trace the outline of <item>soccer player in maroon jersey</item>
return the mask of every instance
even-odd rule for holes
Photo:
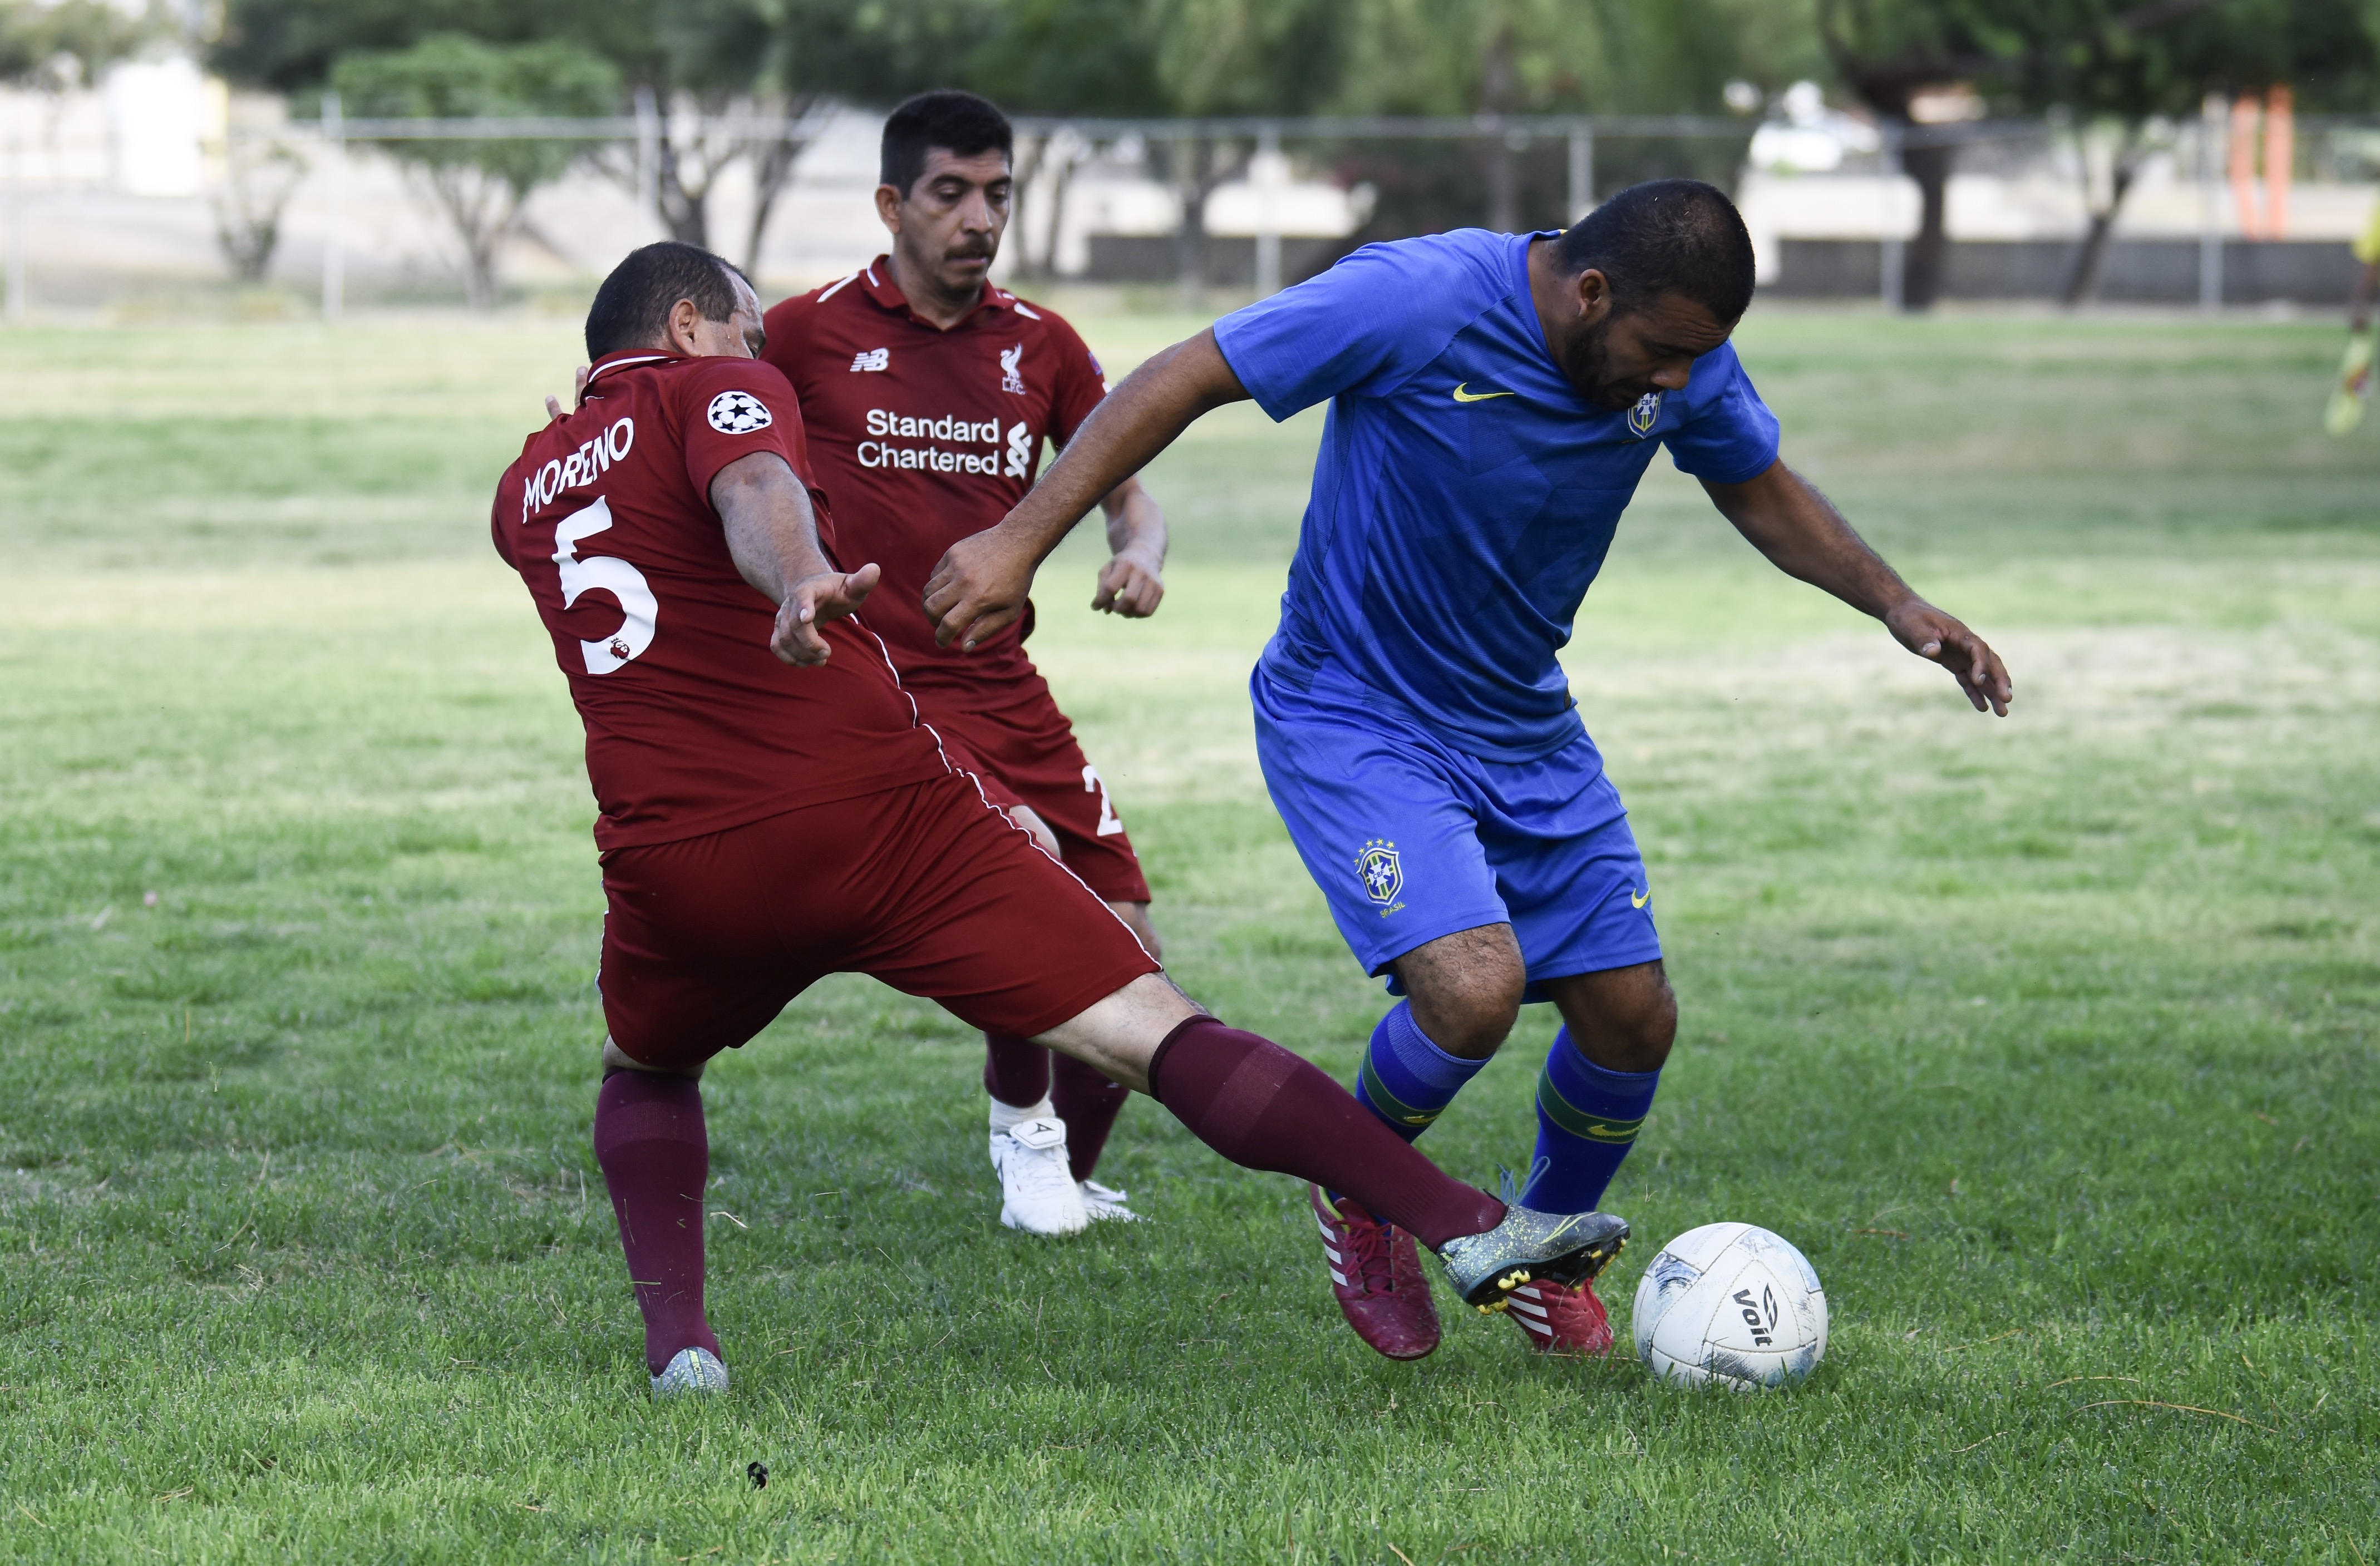
[[[853,970],[939,1002],[973,1026],[1033,1040],[1155,1098],[1227,1159],[1343,1190],[1437,1251],[1459,1293],[1482,1305],[1534,1278],[1573,1278],[1600,1264],[1618,1236],[1596,1224],[1538,1213],[1450,1180],[1320,1071],[1267,1039],[1225,1026],[1181,994],[1127,927],[952,761],[910,699],[878,638],[854,613],[882,579],[876,563],[844,571],[790,385],[755,356],[764,341],[759,302],[741,273],[704,249],[666,241],[634,252],[605,280],[587,319],[590,372],[577,407],[531,436],[497,487],[491,522],[496,552],[524,577],[584,722],[607,907],[599,979],[608,1029],[593,1135],[644,1324],[654,1395],[724,1391],[728,1376],[702,1305],[708,1145],[698,1078],[710,1056],[750,1040],[815,979]]]
[[[857,273],[768,310],[764,358],[792,382],[843,547],[884,572],[870,620],[924,717],[1000,804],[1037,834],[1130,926],[1152,957],[1162,953],[1148,912],[1150,891],[1108,789],[1023,647],[1030,620],[965,650],[938,646],[921,607],[927,577],[949,546],[996,523],[1032,486],[1045,440],[1062,446],[1106,393],[1101,368],[1064,320],[988,282],[1010,211],[1013,130],[999,108],[973,93],[941,91],[911,97],[884,124],[877,207],[893,247]],[[1075,1233],[1094,1219],[1132,1219],[1123,1194],[1090,1178],[1128,1091],[1082,1064],[1009,1033],[986,1036],[990,1159],[1002,1183],[1002,1222],[1041,1234]],[[1134,476],[1104,497],[1111,559],[1100,573],[1092,607],[1131,618],[1152,614],[1162,599],[1166,528],[1159,507]]]

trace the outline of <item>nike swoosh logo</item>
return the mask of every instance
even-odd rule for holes
[[[1466,404],[1500,397],[1510,396],[1516,395],[1508,391],[1501,391],[1480,394],[1471,394],[1466,391],[1466,382],[1458,384],[1452,393],[1452,398],[1456,403]]]
[[[1641,909],[1649,902],[1649,887],[1641,895],[1633,892],[1631,895],[1632,904],[1634,908]]]

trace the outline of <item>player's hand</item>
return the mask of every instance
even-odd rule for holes
[[[591,372],[591,366],[582,365],[576,370],[573,401],[573,409],[583,400],[583,393]],[[557,398],[550,395],[545,399],[545,406],[552,419],[558,420],[565,417],[566,411]]]
[[[997,527],[960,540],[946,552],[927,584],[923,604],[940,647],[957,642],[969,650],[1021,618],[1037,562]]]
[[[2012,698],[2012,682],[2000,658],[1986,643],[1957,618],[1913,598],[1886,613],[1885,623],[1899,641],[1914,654],[1941,664],[1951,674],[1976,710],[2006,716]]]
[[[854,613],[880,579],[880,568],[871,563],[852,573],[822,572],[795,581],[778,611],[771,641],[771,650],[785,663],[804,667],[820,666],[830,659],[830,649],[820,630],[827,623]]]
[[[1062,857],[1061,845],[1053,831],[1030,807],[1020,804],[1007,808],[1006,814],[1034,839],[1035,843],[1053,858]]]
[[[1144,551],[1128,550],[1112,557],[1099,574],[1097,593],[1091,604],[1092,609],[1133,618],[1146,617],[1156,613],[1165,590],[1161,576],[1161,564],[1148,557]]]

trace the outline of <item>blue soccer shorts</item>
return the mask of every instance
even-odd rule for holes
[[[1515,930],[1530,983],[1524,1001],[1544,1001],[1537,981],[1641,964],[1661,957],[1647,877],[1619,795],[1586,734],[1548,757],[1522,762],[1488,761],[1456,750],[1401,712],[1366,703],[1364,688],[1327,664],[1304,689],[1258,666],[1251,681],[1258,757],[1272,799],[1348,946],[1368,975],[1381,975],[1396,958],[1443,935],[1508,922]]]

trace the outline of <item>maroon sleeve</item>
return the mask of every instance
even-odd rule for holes
[[[677,395],[687,475],[697,493],[708,497],[711,480],[724,467],[757,451],[772,452],[784,459],[807,487],[816,489],[808,469],[797,402],[784,376],[771,366],[752,360],[722,357],[698,360],[677,379],[674,390]]]
[[[1063,447],[1106,394],[1104,372],[1097,358],[1069,323],[1053,314],[1046,317],[1060,367],[1053,397],[1050,433],[1055,444]]]

